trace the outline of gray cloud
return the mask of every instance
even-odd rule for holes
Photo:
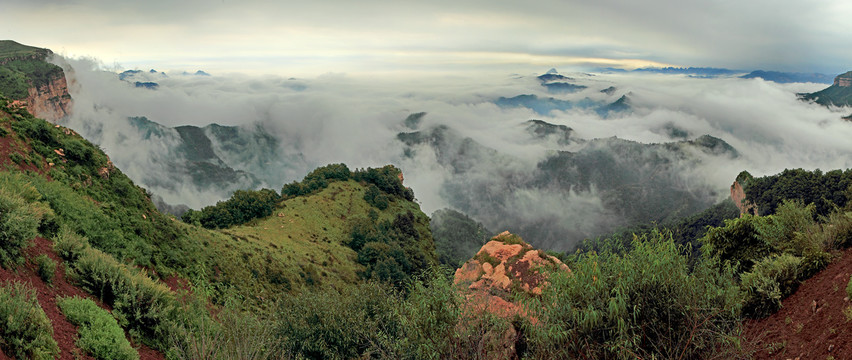
[[[762,0],[734,4],[723,1],[684,2],[671,0],[635,1],[609,0],[605,1],[549,0],[530,2],[504,1],[358,1],[180,1],[115,1],[99,0],[57,1],[11,1],[3,21],[7,36],[39,46],[47,46],[79,55],[93,55],[131,65],[155,63],[174,68],[188,65],[247,71],[256,64],[265,72],[303,71],[313,74],[340,69],[350,72],[390,70],[466,70],[476,67],[468,63],[473,53],[481,65],[483,58],[504,56],[503,72],[522,65],[542,66],[531,56],[552,56],[553,66],[574,58],[642,59],[667,64],[779,70],[842,72],[852,54],[849,22],[845,18],[852,6],[841,0],[810,2],[782,2]],[[418,57],[431,59],[426,63],[418,63]]]

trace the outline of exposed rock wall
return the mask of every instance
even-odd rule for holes
[[[849,72],[836,76],[834,80],[834,85],[837,86],[844,87],[848,87],[852,86],[852,72]]]
[[[739,208],[741,216],[747,214],[758,215],[758,209],[756,205],[746,200],[746,196],[744,190],[742,186],[739,182],[735,181],[731,186],[730,190],[731,198],[736,206]]]
[[[70,113],[72,105],[70,94],[68,93],[66,77],[63,75],[50,80],[47,84],[45,84],[37,87],[33,86],[28,89],[28,95],[26,99],[13,101],[11,105],[25,108],[36,117],[44,119],[54,123],[65,117]]]

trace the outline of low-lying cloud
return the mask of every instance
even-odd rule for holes
[[[241,127],[249,133],[259,128],[277,139],[275,157],[261,162],[249,156],[227,160],[234,169],[255,173],[264,186],[279,189],[285,183],[301,179],[310,169],[330,163],[346,163],[350,168],[375,167],[391,163],[400,167],[426,213],[445,207],[461,209],[491,229],[541,229],[532,233],[547,238],[530,241],[563,250],[578,240],[626,225],[624,213],[612,208],[614,194],[604,192],[595,184],[564,188],[543,181],[541,162],[558,155],[573,159],[597,159],[595,151],[614,161],[635,159],[615,151],[634,151],[632,143],[589,141],[613,137],[646,144],[692,140],[706,134],[723,140],[735,148],[737,156],[704,152],[685,144],[676,149],[655,148],[665,159],[652,169],[639,169],[645,182],[667,176],[667,183],[703,203],[723,200],[734,177],[743,169],[757,175],[774,174],[785,168],[828,169],[852,167],[852,124],[840,119],[844,112],[798,101],[795,93],[819,90],[824,84],[778,84],[756,79],[698,79],[674,75],[640,74],[568,74],[571,83],[588,87],[573,93],[549,93],[532,74],[496,77],[471,74],[425,78],[362,78],[333,73],[310,79],[232,75],[205,76],[140,72],[137,80],[158,82],[157,90],[135,86],[92,60],[76,59],[67,62],[75,107],[66,124],[102,147],[125,173],[172,204],[186,204],[195,208],[226,198],[235,187],[203,188],[195,186],[165,165],[174,143],[166,138],[144,138],[126,118],[140,116],[169,127],[216,124]],[[591,109],[555,110],[544,116],[524,107],[499,107],[493,101],[523,94],[562,100],[610,103],[627,94],[632,110],[603,118]],[[525,129],[530,118],[572,128],[571,141],[534,137]],[[406,127],[403,119],[415,112],[427,112],[415,129]],[[397,136],[401,133],[416,133],[426,137],[407,144]],[[612,85],[617,89],[610,94],[600,92]],[[180,181],[167,186],[155,180]]]

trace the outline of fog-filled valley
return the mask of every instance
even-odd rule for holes
[[[798,100],[797,94],[819,90],[826,85],[810,83],[780,84],[759,79],[623,72],[520,74],[489,75],[481,74],[370,78],[331,73],[310,79],[208,74],[203,72],[111,71],[92,59],[63,60],[75,106],[66,124],[103,148],[120,168],[159,199],[161,209],[176,212],[211,205],[241,188],[279,188],[320,165],[343,162],[352,168],[376,167],[386,163],[399,166],[426,214],[445,207],[459,210],[491,229],[510,230],[530,239],[537,246],[566,251],[579,241],[639,223],[662,222],[693,214],[727,197],[730,183],[745,168],[755,175],[774,174],[786,168],[827,169],[848,167],[849,136],[852,132],[841,111]]]

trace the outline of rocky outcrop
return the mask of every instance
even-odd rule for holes
[[[33,86],[28,89],[28,95],[26,99],[18,100],[13,101],[11,105],[19,107],[25,108],[36,117],[44,119],[54,123],[65,117],[70,113],[72,104],[70,95],[67,88],[68,86],[65,76],[61,75],[52,79],[45,84],[38,86]]]
[[[740,216],[747,215],[745,214],[758,215],[758,209],[756,205],[746,200],[746,196],[743,188],[739,181],[735,181],[730,188],[731,199],[740,211]]]
[[[519,237],[508,232],[503,232],[484,245],[476,255],[455,272],[454,283],[469,295],[491,297],[501,299],[490,299],[489,303],[494,303],[509,316],[522,312],[519,306],[509,303],[509,295],[514,291],[519,291],[538,296],[546,285],[547,271],[571,271],[568,267],[558,259],[532,247]]]
[[[470,290],[486,292],[492,294],[507,293],[518,290],[537,295],[541,294],[542,288],[546,283],[546,275],[542,270],[557,270],[570,271],[566,265],[556,258],[546,254],[540,250],[534,250],[532,246],[526,243],[518,236],[503,232],[484,245],[474,258],[465,263],[455,274],[455,283],[465,285]]]
[[[540,295],[546,285],[549,271],[571,271],[568,267],[558,259],[532,247],[519,237],[508,232],[503,232],[484,245],[476,255],[455,272],[454,282],[473,306],[474,311],[485,311],[510,320],[518,316],[529,318],[534,324],[537,320],[530,317],[529,313],[522,305],[512,302],[511,294],[520,292],[535,296]],[[488,354],[488,358],[511,359],[517,358],[516,345],[512,339],[517,340],[517,329],[510,328],[507,332],[496,337],[504,340],[502,346]]]
[[[836,76],[833,83],[835,86],[844,87],[848,87],[852,86],[852,71]]]

